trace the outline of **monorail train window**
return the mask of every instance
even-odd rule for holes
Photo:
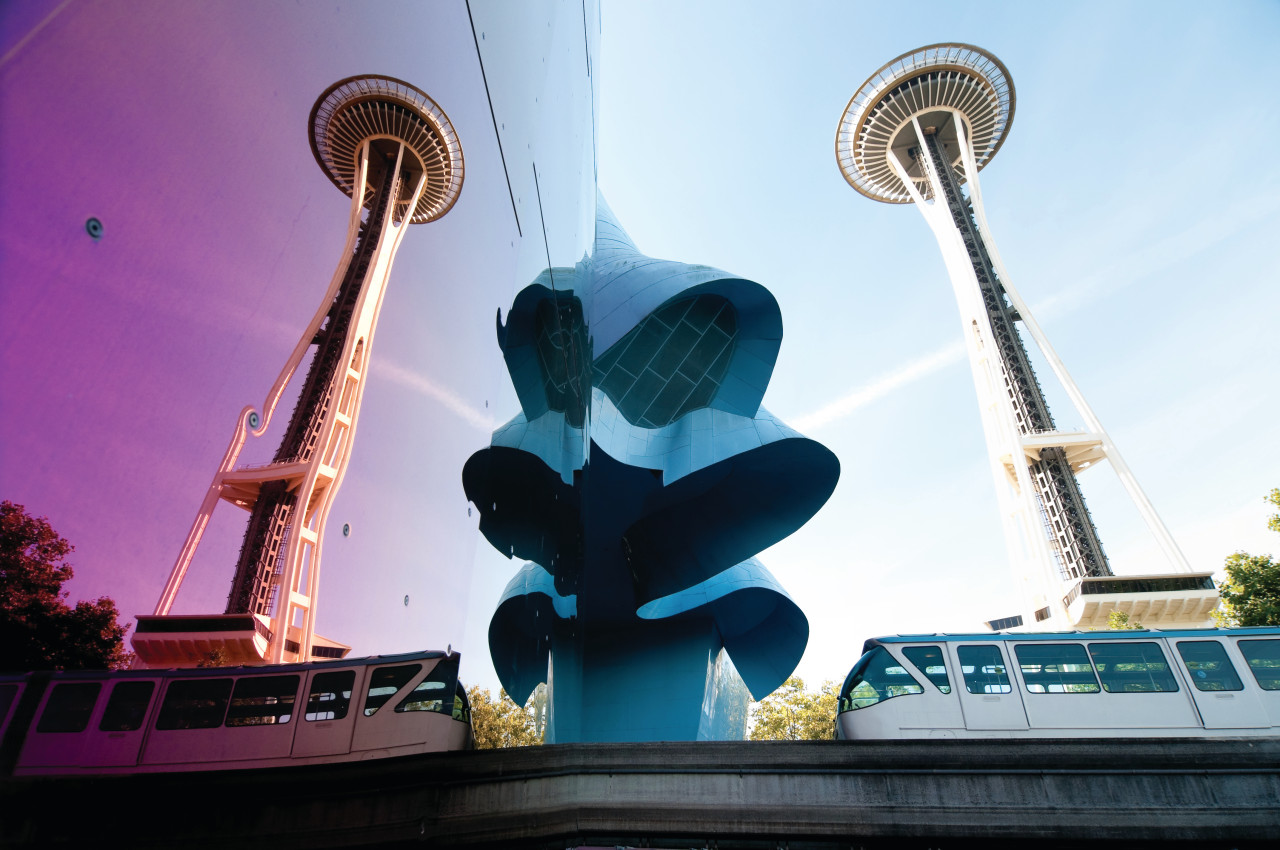
[[[442,712],[444,708],[444,697],[447,683],[427,679],[422,682],[396,706],[395,711],[399,712],[422,711]]]
[[[444,713],[446,710],[445,701],[448,685],[453,681],[453,677],[449,676],[450,682],[442,681],[434,677],[440,672],[439,668],[445,665],[437,665],[437,669],[433,671],[408,694],[395,708],[395,712],[426,711]],[[452,712],[452,700],[447,709]]]
[[[1159,645],[1154,642],[1115,642],[1089,643],[1088,649],[1106,692],[1113,693],[1175,692],[1179,689],[1177,681]]]
[[[285,724],[291,720],[300,679],[297,675],[278,676],[254,676],[237,679],[226,717],[226,725],[230,727],[255,726]]]
[[[842,687],[839,702],[839,712],[862,709],[897,696],[922,693],[924,689],[893,657],[884,647],[875,647],[858,661]]]
[[[1236,691],[1243,690],[1243,684],[1226,654],[1222,645],[1216,641],[1178,641],[1177,646],[1180,654],[1196,688],[1201,691]]]
[[[969,693],[982,694],[994,694],[1011,693],[1012,689],[1000,650],[996,645],[973,645],[958,647],[957,651],[966,688]]]
[[[364,708],[364,716],[371,716],[422,669],[420,664],[378,668],[372,672],[369,682],[369,687]]]
[[[116,683],[112,690],[99,725],[100,731],[115,732],[134,731],[142,727],[155,687],[155,681],[124,681]]]
[[[935,646],[904,647],[903,653],[926,677],[933,684],[944,694],[949,694],[951,689],[943,655],[940,647]]]
[[[459,720],[467,723],[471,723],[471,710],[468,697],[462,683],[458,682],[455,686],[455,693],[453,702],[452,719]]]
[[[1238,646],[1260,687],[1265,690],[1280,690],[1280,640],[1270,639],[1261,640],[1239,640]],[[0,710],[0,718],[4,715]]]
[[[334,672],[320,673],[315,676],[311,685],[305,718],[309,721],[337,720],[345,717],[348,710],[355,678],[355,671],[348,670]]]
[[[1053,643],[1049,644],[1019,644],[1014,647],[1027,690],[1032,693],[1096,693],[1101,690],[1083,645],[1074,643]]]
[[[87,726],[101,688],[101,682],[78,682],[76,683],[62,683],[54,686],[37,726],[37,731],[44,733],[67,733],[83,731]]]
[[[221,726],[234,681],[230,678],[213,679],[180,679],[170,682],[156,722],[156,729],[165,730],[215,728]]]
[[[7,684],[0,684],[0,724],[7,717],[9,709],[17,695],[18,689],[17,684]]]

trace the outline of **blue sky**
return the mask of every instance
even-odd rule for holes
[[[833,156],[834,131],[847,101],[867,76],[900,53],[931,43],[960,40],[990,50],[1008,66],[1018,94],[1010,138],[982,175],[988,217],[1014,282],[1195,568],[1213,570],[1236,548],[1275,549],[1261,498],[1279,483],[1280,283],[1272,248],[1280,223],[1280,172],[1265,151],[1278,128],[1267,83],[1280,68],[1271,46],[1280,34],[1280,5],[1228,3],[917,4],[909,12],[887,4],[604,3],[599,184],[645,253],[714,265],[769,286],[780,302],[787,334],[764,406],[836,452],[844,468],[836,494],[808,526],[761,556],[809,615],[813,635],[799,671],[808,681],[841,677],[872,634],[972,628],[1016,608],[957,309],[934,238],[914,208],[875,203],[844,182]],[[1168,569],[1107,465],[1083,473],[1082,485],[1116,572],[1160,572]],[[1082,423],[1041,360],[1037,369],[1060,427]]]
[[[989,222],[1014,281],[1194,567],[1215,570],[1232,550],[1275,551],[1262,497],[1280,482],[1277,442],[1280,290],[1273,245],[1280,223],[1280,171],[1269,149],[1280,128],[1271,83],[1280,76],[1278,3],[914,3],[909,10],[884,3],[604,2],[597,60],[599,185],[642,252],[717,267],[768,286],[780,302],[786,335],[764,406],[838,454],[843,476],[830,502],[806,527],[760,556],[810,618],[811,640],[798,672],[811,682],[844,676],[869,635],[971,628],[1014,610],[1005,549],[954,298],[932,235],[915,209],[873,203],[847,186],[834,162],[834,131],[848,99],[869,74],[899,54],[932,42],[965,41],[994,52],[1010,70],[1019,98],[1009,138],[982,177]],[[309,108],[329,83],[356,73],[386,73],[420,85],[449,112],[467,153],[467,178],[457,207],[406,237],[387,293],[353,459],[329,527],[352,523],[352,537],[326,539],[319,629],[367,654],[451,645],[464,651],[464,678],[496,689],[485,641],[490,612],[515,567],[481,539],[462,493],[460,467],[517,408],[493,335],[493,319],[530,280],[531,238],[519,238],[463,3],[388,3],[383,11],[403,24],[390,30],[348,3],[31,3],[0,6],[0,161],[15,163],[0,190],[0,493],[49,518],[77,547],[72,597],[115,596],[125,617],[150,612],[243,405],[260,403],[334,271],[348,206],[311,160],[304,135]],[[1117,573],[1166,570],[1107,466],[1083,474],[1084,492]],[[179,613],[221,611],[244,517],[221,507],[179,598]],[[481,23],[558,8],[562,26],[581,32],[580,2],[501,6],[474,2]],[[1044,365],[1038,369],[1060,426],[1080,423]],[[541,163],[571,158],[545,133],[528,150]],[[279,441],[275,430],[242,459],[265,460]],[[106,234],[95,244],[82,230],[89,214],[103,218]]]

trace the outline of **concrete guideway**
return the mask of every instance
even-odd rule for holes
[[[570,745],[439,754],[329,767],[188,774],[6,781],[0,784],[0,845],[13,846],[122,839],[133,847],[182,845],[187,849],[266,841],[281,847],[395,846],[560,848],[582,846],[710,847],[1021,846],[1030,838],[1040,846],[1178,844],[1200,847],[1268,846],[1280,830],[1280,739],[1094,739],[1086,740],[934,740],[879,742],[744,742]]]

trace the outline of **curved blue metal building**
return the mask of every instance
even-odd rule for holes
[[[808,620],[755,554],[796,531],[827,501],[839,476],[839,463],[829,449],[789,429],[760,406],[782,339],[781,312],[767,288],[713,268],[651,258],[639,253],[602,198],[598,199],[594,251],[573,267],[546,269],[517,298],[496,333],[523,411],[494,434],[490,447],[471,456],[462,473],[467,497],[480,511],[480,531],[499,552],[527,561],[507,587],[489,624],[490,651],[499,677],[510,696],[522,704],[542,681],[549,688],[548,742],[733,739],[743,737],[748,700],[773,692],[795,668],[807,644]]]

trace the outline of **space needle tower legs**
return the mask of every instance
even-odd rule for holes
[[[988,230],[978,174],[1005,140],[1014,114],[1015,92],[1007,71],[997,58],[971,45],[942,43],[906,53],[879,69],[857,92],[842,117],[836,140],[836,155],[847,181],[865,196],[887,203],[915,203],[933,232],[941,250],[958,303],[1006,535],[1023,602],[1023,614],[992,622],[994,628],[1037,624],[1057,628],[1095,621],[1115,609],[1180,623],[1202,621],[1217,598],[1207,574],[1194,574],[1013,285]],[[1075,475],[1103,459],[1109,460],[1169,562],[1170,574],[1140,585],[1115,579]],[[1084,430],[1065,432],[1056,427],[1016,324],[1029,332],[1085,423]],[[1079,603],[1081,595],[1107,597],[1106,602]]]
[[[448,212],[459,194],[463,174],[462,151],[448,118],[424,92],[393,78],[368,76],[345,79],[331,87],[315,102],[310,119],[312,151],[330,180],[352,198],[347,236],[339,264],[321,303],[270,391],[261,411],[245,408],[152,617],[140,617],[133,645],[143,663],[153,666],[197,663],[216,649],[230,663],[306,661],[314,657],[342,657],[347,646],[315,636],[322,542],[327,518],[350,459],[375,330],[392,265],[408,224],[431,221]],[[251,513],[223,616],[171,617],[170,610],[216,504],[227,500]],[[276,454],[268,465],[235,468],[247,436],[261,436],[267,429],[283,393],[308,351],[313,351],[302,389]]]

